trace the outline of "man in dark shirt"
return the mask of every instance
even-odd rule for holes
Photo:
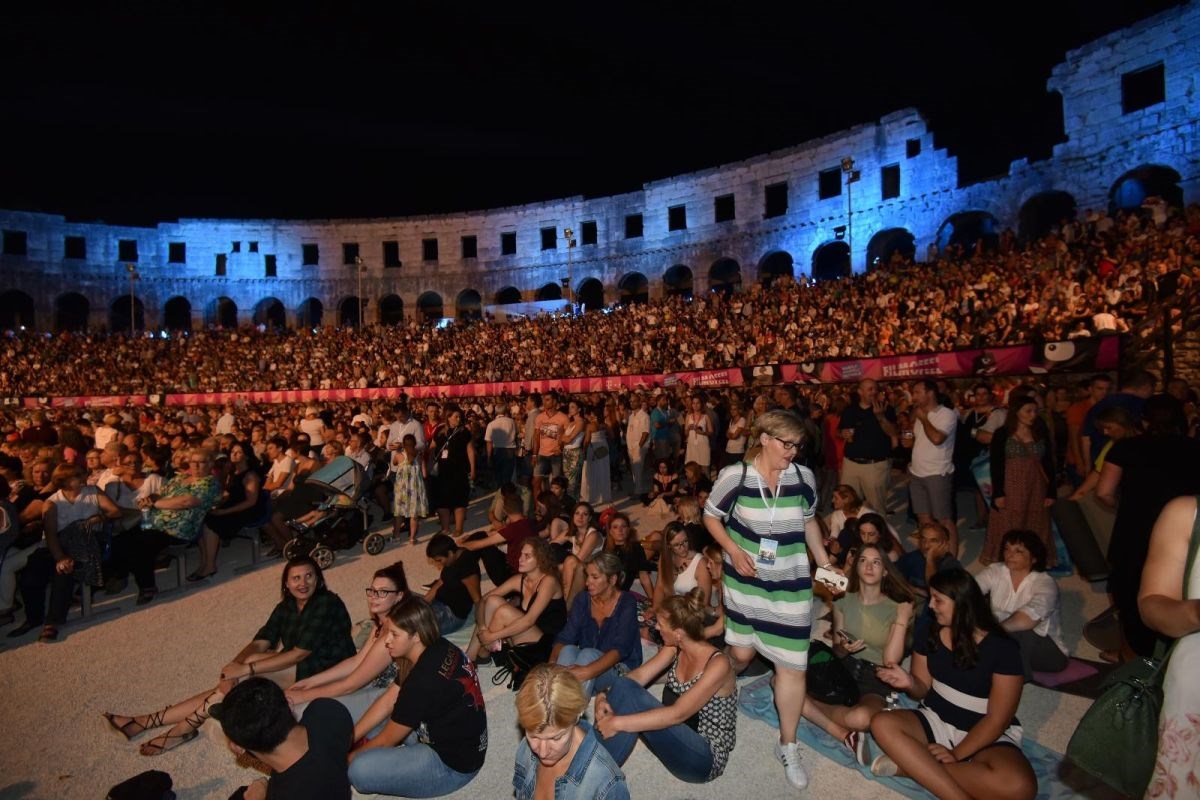
[[[461,628],[469,617],[473,608],[481,597],[479,568],[477,561],[456,545],[451,537],[444,534],[435,534],[427,544],[426,555],[440,570],[440,576],[430,587],[425,597],[438,619],[439,633],[445,636]]]
[[[924,596],[928,596],[928,581],[934,574],[953,568],[962,568],[961,563],[951,554],[949,545],[950,539],[948,530],[938,522],[928,522],[918,529],[919,549],[905,554],[896,562],[896,566],[906,580]]]
[[[476,552],[493,583],[498,586],[511,575],[516,573],[521,544],[525,539],[536,535],[536,531],[531,521],[525,517],[521,496],[517,495],[504,498],[504,510],[506,517],[506,525],[497,531],[493,532],[480,531],[469,535],[458,543],[464,550]],[[501,544],[506,546],[506,553],[501,555],[498,548]]]
[[[264,677],[251,677],[236,685],[223,700],[209,707],[209,715],[219,721],[229,742],[229,749],[239,755],[249,753],[272,769],[271,778],[254,780],[232,797],[253,800],[265,798],[286,798],[290,800],[325,800],[352,797],[346,766],[353,738],[353,722],[347,709],[335,700],[320,698],[310,702],[299,724],[295,720],[282,689]]]
[[[892,448],[891,437],[897,434],[894,411],[879,397],[877,382],[871,379],[863,379],[858,386],[858,401],[847,406],[840,417],[839,432],[845,444],[840,483],[851,486],[875,512],[886,515],[887,511],[886,503],[890,480],[890,455]]]
[[[1129,411],[1138,422],[1142,422],[1145,402],[1155,392],[1157,377],[1147,370],[1135,370],[1122,378],[1120,390],[1095,403],[1088,412],[1080,434],[1088,440],[1084,447],[1085,464],[1091,464],[1109,440],[1100,429],[1097,422],[1097,416],[1108,407],[1119,406]]]

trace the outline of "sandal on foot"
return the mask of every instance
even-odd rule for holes
[[[174,749],[196,738],[199,733],[198,729],[192,728],[181,734],[176,735],[166,734],[144,743],[139,749],[140,753],[145,756],[157,756]]]
[[[102,715],[113,731],[120,734],[128,741],[151,729],[160,727],[164,724],[163,720],[167,707],[161,710],[148,715],[146,724],[139,723],[136,716],[127,717],[129,721],[122,725],[118,725],[115,720],[119,715],[106,712]]]
[[[52,643],[58,641],[58,630],[56,626],[47,625],[43,627],[37,642],[42,643]]]
[[[186,578],[187,582],[193,583],[205,580],[213,576],[217,573],[217,569],[215,567],[213,570],[207,573],[202,573],[198,570],[188,575]]]

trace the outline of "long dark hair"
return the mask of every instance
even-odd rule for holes
[[[991,610],[990,605],[972,576],[960,567],[936,573],[929,581],[929,588],[947,596],[955,605],[950,627],[954,666],[959,669],[969,669],[975,666],[979,661],[978,646],[975,640],[975,630],[982,630],[989,634],[1009,638]],[[939,645],[941,627],[935,619],[929,630],[928,652],[932,653]]]
[[[392,564],[377,570],[373,574],[372,579],[381,578],[391,581],[402,595],[406,595],[409,591],[409,588],[403,562],[398,560]]]
[[[879,532],[879,544],[886,554],[904,550],[897,541],[884,517],[877,513],[860,514],[856,519],[858,529],[864,524],[871,524]],[[860,533],[856,533],[849,546],[856,549],[864,546]]]
[[[883,570],[883,574],[880,586],[881,593],[896,603],[912,602],[916,599],[917,593],[905,579],[890,559],[887,552],[880,542],[879,543],[861,544],[855,553],[853,562],[847,562],[848,576],[847,594],[859,593],[860,587],[860,580],[857,570],[857,562],[866,550],[873,550],[880,554]]]

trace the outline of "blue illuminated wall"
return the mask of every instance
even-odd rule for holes
[[[818,249],[834,241],[849,244],[853,270],[866,270],[872,239],[898,229],[911,234],[917,260],[925,260],[930,245],[951,235],[956,214],[986,212],[995,230],[1018,229],[1022,210],[1050,191],[1070,194],[1080,211],[1137,201],[1151,184],[1185,202],[1200,202],[1199,150],[1200,9],[1191,2],[1074,50],[1052,72],[1047,89],[1061,94],[1066,138],[1046,161],[1014,161],[1006,177],[959,188],[956,160],[933,145],[933,135],[917,110],[905,109],[820,139],[739,162],[645,184],[639,191],[597,199],[576,198],[457,214],[405,218],[307,221],[186,219],[145,229],[69,222],[61,216],[0,210],[0,229],[25,234],[25,253],[0,255],[0,307],[27,298],[39,327],[52,328],[68,293],[86,298],[92,327],[107,325],[113,303],[128,303],[129,287],[119,242],[136,242],[139,277],[135,290],[149,327],[162,327],[167,303],[188,301],[194,327],[215,321],[222,303],[244,323],[262,317],[265,306],[278,299],[289,323],[308,322],[302,311],[315,299],[324,309],[324,324],[337,323],[344,304],[361,294],[366,300],[365,320],[378,321],[384,302],[411,318],[423,293],[439,295],[447,316],[454,316],[458,298],[479,295],[485,305],[514,287],[525,301],[567,277],[576,289],[593,278],[603,283],[606,303],[620,299],[619,284],[636,272],[647,277],[652,298],[664,293],[664,275],[691,275],[695,295],[710,288],[713,265],[736,261],[743,285],[759,279],[762,265],[793,261],[795,274],[810,273]],[[1128,114],[1122,106],[1121,75],[1162,63],[1166,100]],[[819,173],[838,169],[848,155],[861,179],[829,199],[818,199]],[[767,219],[765,199],[768,187],[786,183],[787,212]],[[899,168],[899,197],[882,200],[882,169]],[[733,195],[735,219],[719,223],[713,218],[716,197]],[[356,243],[366,268],[361,276],[344,259],[344,243]],[[642,214],[643,236],[625,239],[626,216]],[[669,231],[669,208],[685,208],[686,229]],[[68,258],[67,237],[83,238],[86,257]],[[385,242],[395,242],[401,266],[384,266]],[[501,254],[502,234],[516,233],[517,254]],[[461,258],[464,236],[476,237],[477,257]],[[169,263],[171,243],[184,244],[185,262]],[[542,250],[543,228],[556,228],[555,248]],[[424,260],[424,240],[437,239],[437,260]],[[571,227],[579,244],[569,255],[561,230]],[[583,226],[595,222],[597,243],[583,245]],[[318,264],[304,264],[305,245],[317,247]],[[275,275],[267,275],[267,256],[274,257]]]

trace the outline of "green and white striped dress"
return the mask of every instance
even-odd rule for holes
[[[724,576],[724,600],[726,611],[726,643],[736,646],[753,648],[775,664],[798,670],[806,670],[811,621],[812,585],[805,532],[806,524],[813,518],[816,502],[815,477],[810,469],[796,464],[782,473],[778,497],[752,464],[741,462],[725,467],[718,476],[703,513],[721,520],[731,540],[757,560],[761,540],[771,538],[779,545],[772,565],[757,563],[757,574],[751,578],[738,574],[726,553]]]

